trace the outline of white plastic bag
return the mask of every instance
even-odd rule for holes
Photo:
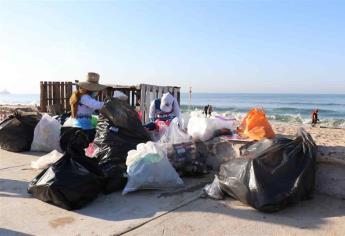
[[[206,141],[214,137],[214,131],[225,128],[232,130],[234,128],[233,125],[233,120],[221,116],[211,117],[209,118],[201,117],[197,114],[192,113],[190,119],[188,123],[188,134],[192,136],[193,139],[196,140]]]
[[[34,132],[34,136],[33,141],[31,145],[31,151],[37,151],[50,152],[54,150],[56,150],[60,151],[60,143],[59,145],[60,137],[60,133],[61,125],[58,121],[47,114],[44,114],[40,121],[39,122],[36,126]]]
[[[179,127],[179,122],[178,118],[174,118],[171,122],[169,126],[165,129],[165,132],[160,139],[160,142],[165,143],[176,144],[186,142],[190,142],[192,139],[190,135]]]
[[[53,150],[53,151],[45,155],[40,157],[38,160],[34,161],[31,162],[31,167],[34,169],[45,169],[49,167],[52,164],[59,160],[59,159],[64,155],[56,150]]]
[[[135,191],[139,189],[166,189],[179,187],[183,185],[183,181],[182,180],[177,173],[170,163],[167,157],[167,153],[165,145],[154,143],[150,141],[148,142],[137,145],[137,149],[128,152],[127,161],[126,160],[128,179],[127,184],[123,191],[123,196],[129,192]]]

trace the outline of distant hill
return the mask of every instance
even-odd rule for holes
[[[1,90],[0,93],[1,94],[10,94],[10,92],[8,90],[4,89],[5,90]]]

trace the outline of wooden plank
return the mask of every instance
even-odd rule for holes
[[[145,114],[146,112],[145,119],[145,123],[148,122],[149,118],[149,109],[150,105],[151,97],[152,86],[148,85],[146,85],[146,90],[145,105]]]
[[[46,112],[47,110],[47,82],[42,82],[41,80],[40,85],[40,107],[42,112]]]
[[[60,82],[59,87],[59,95],[60,99],[59,101],[61,109],[61,112],[65,112],[65,108],[64,97],[63,86],[64,88],[64,82]]]
[[[157,99],[158,95],[159,86],[152,86],[152,90],[153,98],[152,96],[153,100]]]
[[[55,116],[56,112],[56,82],[52,82],[52,104],[50,108],[51,109],[50,113],[51,111]]]
[[[141,88],[140,92],[141,92],[140,98],[141,98],[140,106],[140,110],[142,113],[142,123],[145,123],[145,118],[146,114],[145,107],[146,91],[146,86],[147,85],[143,84],[139,87]]]
[[[168,90],[166,86],[164,86],[163,89],[163,94],[167,92],[168,92]]]
[[[158,92],[158,96],[159,98],[162,97],[163,91],[163,87],[161,86],[159,86]]]
[[[173,95],[177,100],[177,89],[175,87],[173,90]]]
[[[63,103],[60,101],[62,101],[61,86],[62,86],[60,81],[59,83],[58,81],[58,86],[57,90],[58,92],[58,96],[59,110],[60,108],[59,112],[62,113],[64,112],[63,109],[64,111],[63,107]]]
[[[133,90],[131,90],[131,106],[135,107],[136,105],[135,98],[134,94],[135,96],[135,91]]]
[[[50,103],[50,86],[49,82],[46,82],[47,87],[46,85],[47,96],[46,105],[48,106]]]
[[[64,85],[64,91],[65,105],[65,109],[67,113],[69,110],[69,98],[67,93],[68,91],[67,92],[68,88],[67,90],[68,84],[68,82],[65,82]]]
[[[47,107],[50,103],[50,87],[49,82],[46,82],[46,91],[47,95],[46,104],[46,109],[47,111]]]
[[[181,104],[180,101],[180,89],[178,89],[177,94],[177,99],[179,106]]]
[[[67,100],[66,98],[67,103],[67,107],[68,109],[66,110],[70,111],[70,109],[69,98],[71,97],[73,89],[73,85],[72,82],[67,82],[66,85],[66,96]]]
[[[65,82],[61,82],[60,87],[60,97],[62,106],[63,112],[66,112],[66,97],[65,90],[66,92],[65,87]]]
[[[53,94],[54,98],[54,103],[53,103],[55,108],[56,114],[60,114],[61,112],[60,94],[59,87],[60,89],[60,84],[59,82],[55,82],[53,83],[54,91],[53,89],[54,95]]]
[[[51,105],[55,104],[54,103],[54,82],[51,82],[50,86],[51,88],[50,87],[51,93],[50,97],[51,101]]]

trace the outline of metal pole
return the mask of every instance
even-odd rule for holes
[[[192,96],[192,87],[189,87],[189,104],[188,111],[190,111],[191,102]]]

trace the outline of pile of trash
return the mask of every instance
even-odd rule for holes
[[[37,112],[26,112],[18,110],[12,115],[11,115],[5,120],[0,123],[0,148],[10,151],[15,152],[33,151],[46,152],[50,152],[54,150],[61,151],[60,144],[59,145],[60,137],[60,132],[61,126],[60,122],[56,119],[52,117],[47,114],[41,114]]]
[[[204,195],[216,199],[222,199],[226,194],[260,211],[268,212],[272,212],[280,210],[292,203],[307,199],[311,196],[314,188],[315,170],[316,146],[312,138],[304,129],[300,129],[295,139],[277,138],[270,140],[265,139],[258,142],[243,146],[240,157],[231,160],[221,166],[220,170],[213,183],[204,188]]]
[[[314,187],[316,146],[310,135],[301,128],[296,139],[277,138],[262,109],[255,108],[251,110],[237,128],[234,118],[217,115],[207,118],[193,111],[189,117],[173,119],[169,125],[163,124],[153,132],[145,129],[138,117],[137,113],[124,99],[113,98],[106,101],[98,116],[93,116],[93,124],[96,129],[95,138],[91,144],[86,134],[78,129],[72,127],[73,120],[66,114],[53,118],[47,114],[17,112],[0,124],[0,148],[17,152],[30,150],[47,152],[47,154],[32,162],[30,167],[43,170],[29,183],[28,192],[38,199],[69,210],[79,209],[94,199],[101,193],[109,193],[121,190],[124,195],[134,191],[145,189],[154,189],[165,190],[183,187],[184,183],[181,177],[195,177],[207,175],[212,168],[218,172],[212,184],[208,185],[204,188],[204,195],[214,199],[221,199],[228,195],[261,211],[270,212],[279,210],[291,203],[306,199],[311,195]],[[245,140],[247,144],[242,145],[237,154],[229,140]]]
[[[96,198],[98,194],[102,191],[104,180],[103,174],[94,160],[86,157],[84,151],[87,146],[87,138],[84,133],[79,131],[74,133],[64,155],[49,167],[36,176],[29,184],[28,188],[28,192],[38,199],[44,201],[68,210],[73,210],[81,208],[91,201]]]

